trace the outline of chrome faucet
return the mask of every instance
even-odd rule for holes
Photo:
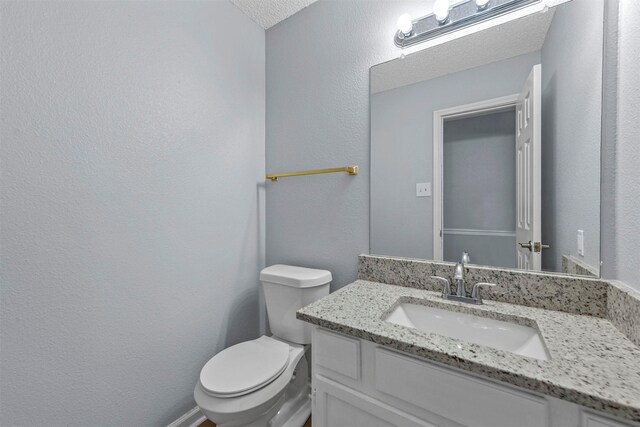
[[[454,279],[456,282],[457,289],[456,290],[456,295],[459,297],[466,297],[466,289],[464,279],[465,264],[469,264],[470,260],[469,254],[467,252],[463,252],[461,258],[461,262],[456,264],[455,269],[454,275]]]
[[[456,285],[456,296],[461,297],[466,296],[466,290],[464,280],[464,264],[460,263],[456,263],[454,274],[454,278]]]
[[[463,252],[461,262],[456,264],[454,272],[454,278],[457,287],[456,294],[453,294],[451,290],[451,284],[448,279],[438,276],[431,276],[432,279],[437,280],[443,283],[443,289],[442,296],[444,299],[468,303],[475,304],[482,304],[482,299],[480,295],[480,287],[485,286],[497,286],[492,283],[480,282],[475,284],[472,289],[471,296],[467,296],[464,278],[464,267],[466,263],[469,263],[469,253]]]

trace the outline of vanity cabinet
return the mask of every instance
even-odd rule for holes
[[[626,423],[577,405],[479,377],[475,375],[380,346],[371,342],[339,334],[316,326],[313,333],[312,367],[313,427],[407,426],[451,427],[455,426],[520,427],[627,427],[638,424]]]

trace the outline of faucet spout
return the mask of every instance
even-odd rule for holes
[[[460,297],[466,297],[466,291],[464,281],[464,265],[460,263],[455,265],[454,279],[456,282],[457,288],[456,295]]]

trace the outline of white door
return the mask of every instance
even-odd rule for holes
[[[541,64],[534,66],[518,98],[516,109],[516,201],[517,205],[516,216],[517,267],[522,269],[533,270],[541,270],[541,252],[542,248],[541,239]]]

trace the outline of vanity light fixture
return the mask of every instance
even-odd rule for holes
[[[407,14],[402,15],[398,20],[398,28],[394,40],[397,47],[404,48],[423,42],[442,35],[504,14],[532,4],[539,3],[545,0],[464,0],[451,5],[450,0],[436,0],[433,7],[433,13],[415,20],[411,20],[411,16]]]

